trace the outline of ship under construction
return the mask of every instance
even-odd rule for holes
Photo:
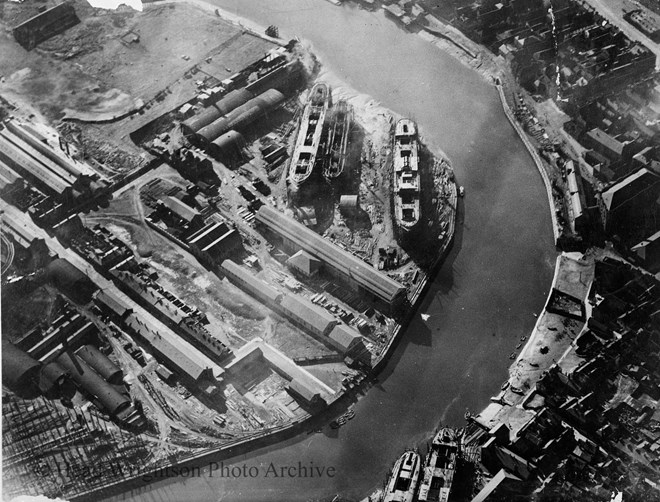
[[[393,138],[393,162],[394,180],[393,185],[394,203],[394,218],[398,229],[405,234],[411,231],[418,223],[421,215],[419,162],[417,126],[415,122],[409,119],[401,119],[396,123]]]
[[[351,126],[352,124],[352,108],[346,100],[342,99],[333,108],[326,126],[327,130],[327,139],[325,142],[325,152],[322,160],[323,164],[323,175],[326,180],[331,181],[339,177],[344,170],[347,160],[348,146]]]
[[[293,155],[290,163],[288,179],[291,189],[296,191],[309,179],[316,166],[323,129],[327,112],[330,105],[330,89],[325,83],[316,83],[311,91],[309,99],[304,109]]]

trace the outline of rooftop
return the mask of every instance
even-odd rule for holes
[[[367,263],[326,240],[318,234],[289,217],[268,206],[263,206],[258,212],[256,217],[259,222],[289,241],[308,252],[342,273],[358,282],[362,288],[389,304],[393,303],[400,297],[404,295],[406,290],[401,284],[375,269]]]

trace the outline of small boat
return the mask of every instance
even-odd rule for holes
[[[421,314],[421,317],[423,321],[429,321],[427,320],[431,317],[430,316],[429,314]]]
[[[459,189],[458,194],[460,197],[464,197],[465,193],[465,188],[462,186],[460,186]]]
[[[520,349],[521,348],[523,344],[522,343],[518,343],[516,346],[516,349]]]

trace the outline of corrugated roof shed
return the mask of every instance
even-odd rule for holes
[[[195,381],[205,378],[213,378],[211,370],[216,365],[198,350],[177,336],[172,331],[164,332],[154,331],[131,314],[127,321],[127,325],[133,329],[141,336],[148,341],[157,353],[180,371],[183,375],[188,377]]]
[[[337,322],[333,315],[324,309],[301,297],[289,294],[285,294],[281,300],[280,305],[290,319],[296,323],[310,329],[317,335],[322,336],[326,336]]]
[[[132,310],[125,305],[111,290],[100,290],[95,297],[96,302],[102,305],[109,310],[112,314],[121,319],[128,315]]]
[[[319,399],[320,397],[320,393],[316,391],[300,379],[294,378],[288,385],[288,390],[296,397],[301,397],[306,403],[310,404]]]
[[[182,219],[190,223],[195,217],[199,217],[200,213],[195,209],[189,206],[178,199],[171,196],[167,196],[162,199],[162,203],[167,207],[174,213]]]
[[[401,284],[375,269],[360,259],[338,247],[303,225],[268,206],[262,206],[256,215],[257,221],[297,246],[307,251],[340,272],[353,279],[364,289],[389,304],[394,302],[405,295],[406,289]]]
[[[201,111],[200,113],[188,119],[181,124],[186,134],[194,133],[222,117],[236,108],[244,104],[254,97],[252,93],[244,89],[238,89],[230,92],[218,102]]]
[[[362,343],[362,338],[359,333],[350,327],[344,324],[337,324],[332,330],[328,336],[329,338],[337,348],[341,350],[345,353],[353,349],[357,346]]]
[[[70,183],[46,169],[37,161],[24,152],[7,138],[0,133],[0,161],[4,162],[11,168],[16,170],[19,174],[29,176],[39,184],[39,188],[46,190],[51,194],[61,195],[72,186]]]
[[[248,271],[231,260],[224,260],[221,266],[227,277],[249,293],[262,301],[277,303],[283,294],[256,277]]]

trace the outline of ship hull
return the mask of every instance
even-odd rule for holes
[[[418,226],[421,216],[421,197],[419,163],[419,149],[416,123],[409,119],[401,119],[396,123],[393,134],[392,160],[393,178],[393,215],[398,232],[405,235],[409,233]]]
[[[295,190],[299,188],[311,177],[317,162],[322,134],[330,99],[330,91],[328,85],[318,82],[311,90],[309,100],[304,109],[296,142],[289,169],[288,180],[291,187]]]

